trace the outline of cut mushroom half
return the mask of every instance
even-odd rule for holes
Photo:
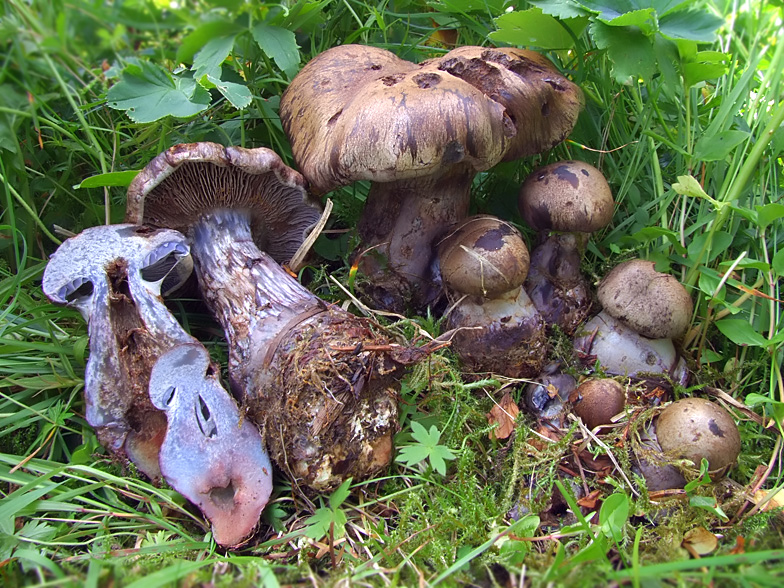
[[[211,364],[208,352],[202,345],[185,344],[172,348],[160,357],[153,368],[150,378],[150,396],[154,405],[165,413],[169,425],[160,452],[160,468],[167,482],[200,509],[211,522],[214,538],[221,546],[236,547],[245,542],[253,532],[272,491],[272,469],[259,432],[251,422],[243,419],[235,402],[219,383],[216,367]]]
[[[166,429],[166,418],[150,402],[148,392],[149,374],[157,358],[172,346],[195,341],[182,328],[165,306],[160,296],[161,288],[174,289],[188,276],[189,248],[183,235],[175,231],[128,225],[110,225],[90,228],[64,242],[52,256],[43,274],[43,292],[55,303],[69,305],[79,310],[88,324],[90,352],[85,375],[86,419],[96,430],[100,442],[113,453],[130,458],[150,478],[159,478],[158,452]]]
[[[305,193],[305,180],[268,149],[225,148],[208,142],[174,146],[157,157],[141,171],[128,190],[128,217],[159,226],[178,226],[191,237],[195,269],[203,298],[223,327],[229,344],[229,375],[231,386],[251,418],[260,425],[272,458],[297,484],[317,490],[333,488],[348,478],[365,479],[386,466],[392,458],[392,437],[398,427],[397,398],[401,368],[417,356],[392,342],[376,324],[325,303],[295,280],[275,260],[288,261],[304,238],[307,229],[319,219],[319,212]]]

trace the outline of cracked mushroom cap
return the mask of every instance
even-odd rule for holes
[[[487,215],[478,215],[460,221],[438,245],[438,251],[441,275],[445,285],[456,292],[488,298],[492,298],[521,286],[526,278],[529,267],[529,254],[521,235],[514,226],[498,218]]]
[[[598,287],[598,297],[606,312],[643,336],[652,339],[676,339],[685,334],[691,321],[693,306],[692,300],[683,285],[673,276],[655,271],[655,262],[637,259],[633,259],[619,264],[608,273]]]
[[[184,236],[177,231],[128,225],[109,225],[89,228],[64,242],[52,256],[45,270],[42,284],[44,292],[53,302],[76,307],[88,323],[90,353],[85,372],[86,419],[97,431],[99,440],[112,452],[124,452],[144,472],[152,478],[159,476],[158,451],[166,425],[161,413],[152,406],[148,393],[148,378],[153,362],[166,350],[176,344],[193,341],[167,309],[160,297],[161,288],[169,278],[175,288],[185,277],[176,268],[190,253]]]
[[[253,532],[272,491],[272,467],[259,432],[249,420],[242,418],[235,402],[218,381],[218,369],[211,364],[208,352],[201,344],[179,345],[160,357],[153,368],[150,380],[150,396],[154,405],[167,415],[168,427],[160,452],[160,465],[163,476],[177,490],[197,506],[211,522],[215,541],[221,545],[232,547],[240,546]]]
[[[346,44],[326,51],[307,63],[284,92],[280,108],[281,119],[300,170],[319,194],[360,179],[381,182],[435,175],[439,170],[462,162],[475,172],[487,169],[504,159],[512,159],[546,150],[561,141],[572,130],[581,106],[581,93],[576,86],[558,73],[543,57],[524,51],[462,48],[415,66],[382,49]]]
[[[285,165],[275,152],[266,148],[247,149],[233,146],[225,147],[214,143],[202,142],[176,145],[156,156],[135,178],[128,189],[126,220],[135,223],[176,229],[188,234],[190,227],[205,213],[218,209],[246,210],[250,213],[253,237],[258,247],[281,264],[290,260],[320,216],[320,206],[310,199],[305,189],[305,181],[300,174]]]
[[[519,207],[521,215],[530,226],[538,231],[551,230],[555,231],[591,233],[608,225],[612,219],[614,207],[612,194],[608,184],[602,173],[594,167],[586,163],[578,161],[559,161],[537,169],[528,176],[522,186],[519,195]]]

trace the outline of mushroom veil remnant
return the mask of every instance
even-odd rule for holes
[[[160,226],[180,226],[191,238],[195,270],[203,297],[223,327],[229,344],[229,379],[249,416],[262,427],[263,436],[275,461],[297,484],[319,490],[335,487],[348,477],[367,478],[387,465],[392,456],[392,436],[398,429],[397,402],[401,368],[423,354],[393,344],[377,325],[320,300],[289,275],[271,256],[287,261],[320,214],[307,197],[304,179],[267,148],[247,149],[204,143],[175,146],[155,158],[135,179],[128,191],[128,217]]]
[[[183,235],[173,230],[155,229],[130,225],[113,225],[89,228],[64,242],[52,256],[44,272],[43,291],[52,301],[76,307],[88,323],[90,353],[85,372],[86,419],[96,430],[99,441],[113,453],[129,457],[150,478],[160,477],[158,454],[166,429],[166,418],[150,401],[148,393],[149,373],[158,357],[174,345],[194,342],[169,312],[160,297],[160,291],[168,276],[177,276],[176,266],[189,256],[189,248]]]
[[[511,160],[547,150],[563,140],[573,128],[583,99],[580,90],[541,56],[533,52],[507,48],[462,47],[418,65],[400,59],[388,51],[372,47],[345,45],[326,50],[304,66],[281,97],[280,115],[298,165],[316,193],[323,193],[358,180],[369,180],[372,186],[358,227],[363,250],[369,250],[359,262],[361,271],[370,281],[367,292],[377,305],[393,310],[425,307],[440,291],[434,260],[434,244],[446,230],[468,214],[470,185],[474,176],[504,160]]]

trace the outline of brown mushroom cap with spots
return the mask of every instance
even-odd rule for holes
[[[652,339],[671,339],[683,336],[686,332],[690,323],[693,306],[692,300],[683,285],[673,276],[656,271],[652,261],[633,259],[619,264],[608,273],[598,287],[598,297],[606,312],[643,336]]]
[[[397,310],[427,305],[438,293],[438,280],[433,267],[434,242],[454,223],[467,216],[471,178],[502,160],[551,148],[570,132],[582,104],[580,91],[540,56],[516,50],[462,48],[418,65],[404,61],[384,50],[347,44],[326,51],[309,62],[294,79],[281,99],[281,120],[292,145],[295,160],[316,193],[322,193],[361,179],[373,182],[359,226],[363,249],[373,248],[373,254],[362,258],[359,268],[373,282],[368,292],[378,305]]]

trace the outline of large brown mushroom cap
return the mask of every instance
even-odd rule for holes
[[[247,149],[239,147],[224,147],[216,143],[203,142],[175,145],[152,160],[135,178],[128,189],[126,218],[128,222],[176,229],[186,234],[201,216],[212,210],[223,209],[245,210],[249,212],[254,240],[258,247],[281,264],[289,261],[320,216],[319,205],[310,199],[305,190],[305,181],[299,173],[286,166],[275,152],[266,148]]]
[[[612,193],[606,180],[600,171],[587,163],[576,161],[560,161],[540,168],[531,173],[521,187],[519,198],[519,207],[522,216],[531,227],[537,230],[571,231],[589,233],[606,226],[611,222],[614,208]]]
[[[438,250],[442,279],[447,287],[463,294],[492,298],[521,286],[527,276],[529,265],[529,255],[521,235],[515,227],[500,219],[486,215],[477,215],[466,219],[460,223],[439,243]]]
[[[685,334],[691,320],[693,304],[688,292],[673,276],[655,271],[654,262],[637,259],[633,259],[620,264],[608,273],[598,287],[598,297],[606,312],[643,336],[654,339],[669,338],[677,338]]]
[[[735,462],[740,452],[741,446],[739,431],[730,414],[720,406],[704,398],[685,398],[672,403],[659,415],[655,428],[658,441],[665,453],[672,457],[689,459],[699,468],[702,458],[707,459],[710,473],[719,476],[723,475]]]
[[[346,44],[324,52],[305,65],[283,95],[280,108],[281,121],[292,144],[292,152],[303,174],[318,194],[357,180],[386,181],[429,175],[457,163],[466,162],[479,172],[505,159],[513,159],[543,151],[563,140],[573,127],[582,104],[581,93],[575,85],[559,74],[547,60],[536,53],[510,49],[501,50],[464,47],[418,65],[401,60],[385,50]]]

